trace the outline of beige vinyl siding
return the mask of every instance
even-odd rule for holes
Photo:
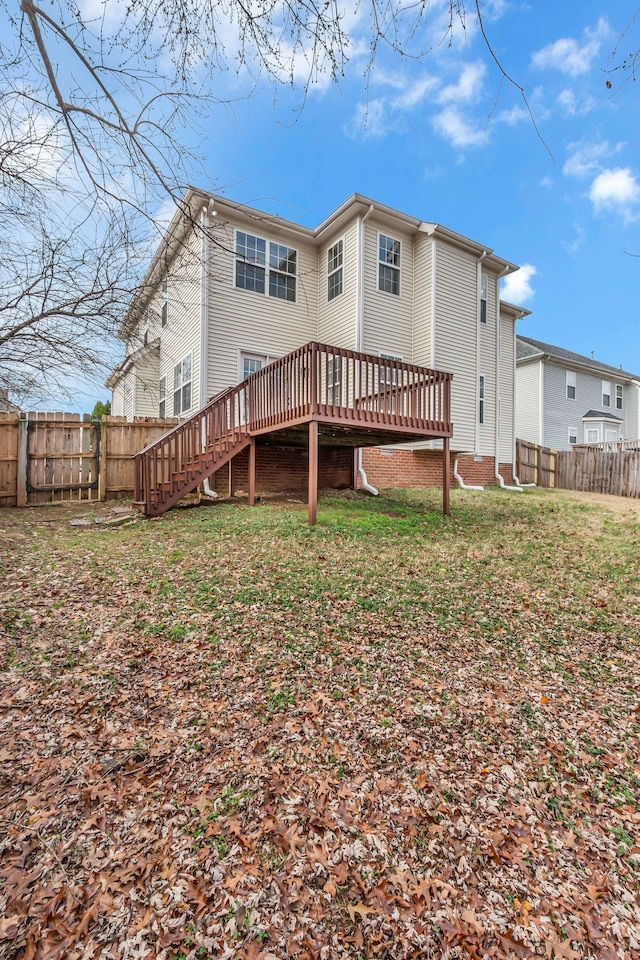
[[[487,369],[477,369],[476,352],[478,317],[477,262],[471,255],[456,247],[438,241],[436,248],[435,347],[434,368],[453,374],[452,391],[452,416],[454,429],[451,445],[453,451],[470,452],[475,450],[476,428],[478,413],[478,374],[484,374],[489,384],[494,378],[495,362]],[[489,419],[485,413],[485,430]]]
[[[133,371],[135,378],[135,416],[152,417],[158,417],[159,378],[158,373],[158,352],[155,348],[136,361]]]
[[[541,361],[518,364],[516,370],[516,425],[515,429],[516,437],[531,443],[543,443],[540,431],[541,417]],[[577,422],[569,424],[577,429],[581,428],[581,423]]]
[[[122,376],[117,382],[112,389],[111,411],[113,416],[124,416],[124,384]]]
[[[365,222],[364,259],[364,313],[363,352],[377,354],[382,353],[401,357],[406,362],[413,362],[412,338],[413,316],[413,238],[394,227],[380,225],[373,218]],[[378,291],[378,233],[401,241],[400,296]]]
[[[480,373],[485,375],[484,424],[479,426],[479,453],[484,456],[494,456],[496,443],[497,391],[498,372],[497,367],[497,331],[498,327],[497,312],[497,279],[495,275],[487,271],[482,271],[487,281],[487,323],[478,323],[480,335]],[[481,294],[478,289],[478,299]]]
[[[248,223],[239,219],[221,224],[218,229],[219,241],[212,249],[212,267],[209,286],[209,374],[210,394],[215,393],[238,382],[238,364],[241,351],[278,357],[283,356],[317,337],[318,274],[316,249],[301,237],[286,233],[274,224]],[[265,239],[268,243],[272,241],[295,248],[298,254],[298,277],[295,303],[235,287],[234,227]]]
[[[135,389],[135,378],[133,368],[122,377],[123,401],[123,407],[122,414],[128,420],[132,420],[134,415]]]
[[[432,275],[433,271],[435,242],[431,237],[421,234],[416,237],[414,244],[414,308],[413,331],[413,363],[431,368],[434,366],[432,353],[433,347],[432,337],[433,331],[433,311],[432,294],[433,290]]]
[[[191,406],[186,415],[198,410],[200,366],[200,239],[196,231],[191,231],[185,244],[171,263],[167,278],[168,310],[168,321],[160,335],[160,351],[157,380],[166,377],[166,417],[173,416],[174,367],[190,354],[192,359]],[[156,393],[155,415],[158,415],[159,393]],[[161,291],[159,287],[156,293],[158,305],[160,305]]]
[[[498,458],[500,463],[512,463],[514,454],[514,437],[515,421],[514,398],[514,361],[515,339],[515,320],[511,317],[501,316],[500,321],[500,336],[501,340],[498,393],[498,398],[500,402],[500,430]]]
[[[357,274],[358,254],[357,246],[358,238],[357,221],[353,221],[344,232],[333,235],[320,249],[318,260],[318,322],[317,337],[320,342],[348,349],[356,349]],[[331,301],[327,301],[327,250],[341,239],[343,240],[343,293]]]

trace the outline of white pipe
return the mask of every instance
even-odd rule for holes
[[[538,485],[534,482],[529,482],[525,483],[521,481],[514,471],[513,477],[514,475],[514,480],[517,485],[522,488],[532,488]]]
[[[358,451],[358,473],[360,476],[362,483],[362,489],[374,496],[378,496],[379,490],[367,482],[367,477],[362,465],[362,450],[361,447]]]
[[[494,468],[494,474],[497,479],[501,489],[516,492],[524,492],[521,485],[507,485],[499,472],[500,446],[500,419],[498,414],[500,401],[500,385],[501,381],[500,358],[501,354],[500,347],[501,328],[500,323],[500,280],[509,268],[505,267],[498,276],[496,311],[496,339],[495,362],[495,405]],[[512,415],[515,422],[515,408]],[[515,337],[515,324],[514,326],[514,339]]]
[[[523,492],[523,487],[519,485],[518,486],[506,485],[504,480],[498,471],[497,467],[496,465],[495,475],[498,480],[500,488],[504,490],[516,492]]]
[[[458,483],[460,488],[464,490],[468,490],[483,491],[484,487],[480,485],[474,485],[466,484],[461,476],[458,472],[458,458],[456,458],[454,462],[453,475],[455,479]]]
[[[203,489],[204,495],[210,498],[215,499],[220,498],[216,491],[212,490],[209,483],[209,478],[205,478],[203,482]]]

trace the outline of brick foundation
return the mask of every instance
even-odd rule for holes
[[[384,448],[365,448],[362,453],[363,467],[371,484],[380,488],[442,488],[442,455],[440,451],[422,450],[418,451]],[[256,449],[256,494],[280,491],[308,491],[308,451],[298,447],[280,447],[257,444]],[[319,465],[318,488],[346,489],[352,485],[353,459],[353,448],[320,446],[319,451]],[[472,457],[459,457],[458,471],[466,483],[487,486],[498,485],[494,473],[494,457],[485,457],[477,461]],[[236,492],[246,492],[248,488],[248,449],[237,456],[233,462],[233,484]],[[221,495],[227,495],[229,470],[226,465],[214,476],[211,486]],[[500,472],[507,484],[514,483],[512,464],[500,464]],[[450,462],[451,488],[455,489],[457,484],[453,477],[453,467],[456,457],[453,453]]]

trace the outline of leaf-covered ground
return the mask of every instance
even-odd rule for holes
[[[438,492],[321,501],[318,527],[309,531],[303,504],[217,504],[113,528],[70,528],[68,507],[0,511],[0,885],[0,956],[20,958],[348,958],[640,958],[640,503],[619,501],[617,511],[554,491],[456,493],[450,520],[440,516]]]

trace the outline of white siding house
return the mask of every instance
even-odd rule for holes
[[[561,348],[519,335],[517,339],[517,371],[516,436],[523,440],[560,450],[568,450],[576,444],[638,439],[640,392],[640,377],[623,370]]]
[[[155,256],[119,333],[126,345],[126,356],[107,381],[113,392],[113,412],[127,416],[184,416],[201,407],[211,397],[254,370],[312,340],[453,373],[452,395],[453,453],[484,465],[485,480],[494,478],[499,465],[513,465],[515,437],[515,323],[528,311],[499,301],[500,277],[519,269],[487,247],[439,225],[412,217],[355,194],[314,230],[201,191],[189,190]],[[437,441],[404,447],[418,456],[440,447]]]

